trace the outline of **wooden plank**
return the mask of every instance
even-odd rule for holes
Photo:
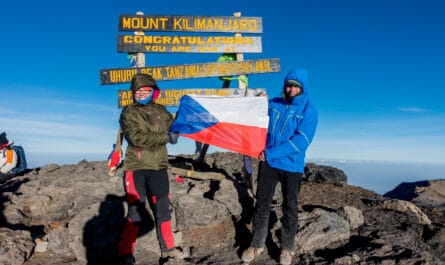
[[[155,80],[159,81],[198,78],[226,76],[248,74],[254,74],[265,73],[280,72],[280,59],[276,58],[270,59],[247,60],[239,62],[235,61],[231,62],[217,62],[194,64],[175,65],[131,68],[124,68],[104,69],[100,70],[100,75],[101,85],[108,85],[126,83],[130,83],[134,74],[139,73],[146,73],[152,75]]]
[[[171,166],[169,166],[167,170],[171,173],[177,175],[193,179],[206,180],[214,180],[221,181],[225,179],[225,177],[222,173],[213,171],[195,171],[191,169],[180,168]]]
[[[221,16],[181,16],[163,15],[159,16],[147,15],[119,15],[119,31],[161,31],[184,32],[217,32],[262,33],[262,17],[243,17]]]
[[[245,53],[262,53],[261,37],[254,37],[216,36],[172,36],[156,35],[117,35],[117,51],[129,53],[132,52],[172,52],[195,53],[234,53],[238,52]]]
[[[162,89],[160,94],[156,101],[156,103],[166,106],[178,106],[180,98],[184,95],[213,95],[231,97],[243,97],[246,93],[244,89],[239,89],[235,88],[231,89],[227,88],[195,88],[183,89],[172,88],[168,89]],[[120,108],[124,107],[133,103],[133,98],[131,90],[118,90],[118,107]],[[247,96],[254,96],[261,91],[265,91],[265,88],[257,88],[253,89],[247,89]]]

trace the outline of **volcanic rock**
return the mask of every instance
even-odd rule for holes
[[[116,176],[109,177],[107,167],[107,161],[88,161],[84,160],[74,165],[59,165],[53,164],[29,170],[26,174],[11,179],[0,186],[0,264],[28,265],[53,264],[79,265],[84,264],[117,264],[118,258],[117,249],[127,210],[122,179],[123,172],[119,169]],[[299,198],[299,228],[295,243],[293,264],[445,264],[445,218],[444,210],[431,204],[427,207],[385,197],[368,190],[348,185],[346,176],[340,169],[308,163],[306,167]],[[247,190],[242,171],[242,155],[230,152],[216,152],[207,156],[204,163],[196,164],[187,154],[170,157],[171,166],[185,168],[203,173],[209,172],[223,174],[224,180],[196,179],[169,173],[172,221],[175,242],[191,256],[183,261],[160,259],[160,251],[154,227],[153,215],[147,204],[146,221],[143,225],[137,240],[135,256],[137,264],[242,264],[240,253],[249,246],[256,189],[256,175],[258,171],[258,160],[254,159],[253,191]],[[279,232],[282,218],[280,186],[278,184],[271,209],[269,236],[266,242],[266,250],[250,264],[276,264],[279,257]]]

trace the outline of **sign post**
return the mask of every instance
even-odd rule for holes
[[[231,16],[184,16],[162,15],[146,15],[139,11],[134,15],[119,15],[119,31],[133,31],[135,35],[117,35],[117,51],[127,53],[136,56],[136,63],[130,68],[100,69],[100,85],[111,85],[129,83],[134,75],[138,73],[148,73],[157,81],[163,81],[196,78],[217,77],[230,77],[223,79],[222,89],[205,88],[181,89],[165,89],[156,102],[168,106],[178,106],[180,97],[184,94],[211,93],[215,90],[230,96],[247,96],[252,94],[248,88],[246,75],[254,74],[280,72],[280,59],[272,58],[252,60],[244,60],[244,53],[262,53],[261,36],[240,35],[243,34],[257,34],[262,33],[262,17],[241,17],[241,12],[236,12]],[[145,53],[220,53],[236,55],[236,60],[178,65],[146,66]],[[125,90],[118,90],[118,106],[123,107],[133,102],[131,91]],[[238,89],[229,89],[232,76],[237,76],[238,82]],[[197,160],[202,161],[209,145],[204,145]],[[227,33],[235,33],[231,36],[207,35],[212,32]],[[198,32],[202,35],[177,35],[184,32]],[[171,32],[171,35],[164,34],[158,35],[151,34],[151,32]]]
[[[136,55],[136,67],[103,69],[100,70],[100,85],[111,85],[129,83],[135,73],[146,73],[152,75],[155,80],[162,81],[186,79],[231,76],[238,76],[238,93],[250,96],[247,86],[247,80],[246,75],[264,73],[280,72],[280,61],[276,58],[249,60],[244,60],[244,53],[262,53],[261,36],[241,35],[242,34],[261,34],[263,29],[261,17],[242,17],[240,12],[236,12],[231,16],[186,16],[164,15],[145,15],[142,11],[134,15],[119,15],[119,31],[133,31],[135,35],[117,35],[117,51]],[[232,61],[160,66],[146,66],[145,59],[145,53],[213,53],[236,54],[236,60]],[[130,93],[118,91],[118,106],[122,107],[132,103],[132,97],[128,97]],[[160,98],[158,103],[168,106],[173,106],[171,102],[177,102],[174,98]],[[226,33],[235,33],[231,36],[208,35],[213,32]],[[222,88],[228,88],[230,83],[225,79]],[[197,35],[180,35],[184,33],[194,33],[201,33]],[[167,34],[151,34],[155,32],[171,32]],[[204,88],[209,91],[215,88]]]
[[[136,55],[136,66],[139,67],[145,67],[145,54],[142,52],[138,52]],[[140,36],[144,35],[144,32],[140,31],[136,31],[134,34],[136,35],[134,36]],[[139,16],[143,16],[144,14],[143,12],[139,11],[136,14]]]

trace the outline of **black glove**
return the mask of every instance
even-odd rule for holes
[[[179,134],[173,132],[169,132],[167,133],[168,135],[168,142],[171,144],[176,144],[178,140],[179,136]]]

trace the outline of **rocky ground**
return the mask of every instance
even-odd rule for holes
[[[445,182],[441,180],[412,184],[409,189],[401,187],[383,196],[361,188],[348,185],[346,175],[336,168],[308,163],[299,199],[299,229],[296,240],[294,264],[445,264],[445,197],[443,193]],[[122,186],[122,171],[113,177],[107,175],[106,161],[81,161],[75,165],[50,165],[30,170],[26,174],[9,180],[0,186],[0,264],[28,265],[59,264],[117,264],[117,246],[125,215],[124,192]],[[188,178],[170,174],[173,225],[175,240],[191,256],[183,261],[158,259],[160,252],[152,222],[145,223],[137,242],[135,256],[138,264],[241,264],[240,254],[249,244],[254,195],[246,189],[241,173],[242,161],[240,154],[216,152],[207,156],[206,163],[202,165],[193,164],[188,156],[171,157],[171,166],[186,168],[193,166],[202,173],[195,176],[213,178],[218,174],[224,176],[223,180]],[[277,264],[279,253],[278,232],[280,228],[281,199],[279,186],[273,204],[267,250],[250,264]]]

